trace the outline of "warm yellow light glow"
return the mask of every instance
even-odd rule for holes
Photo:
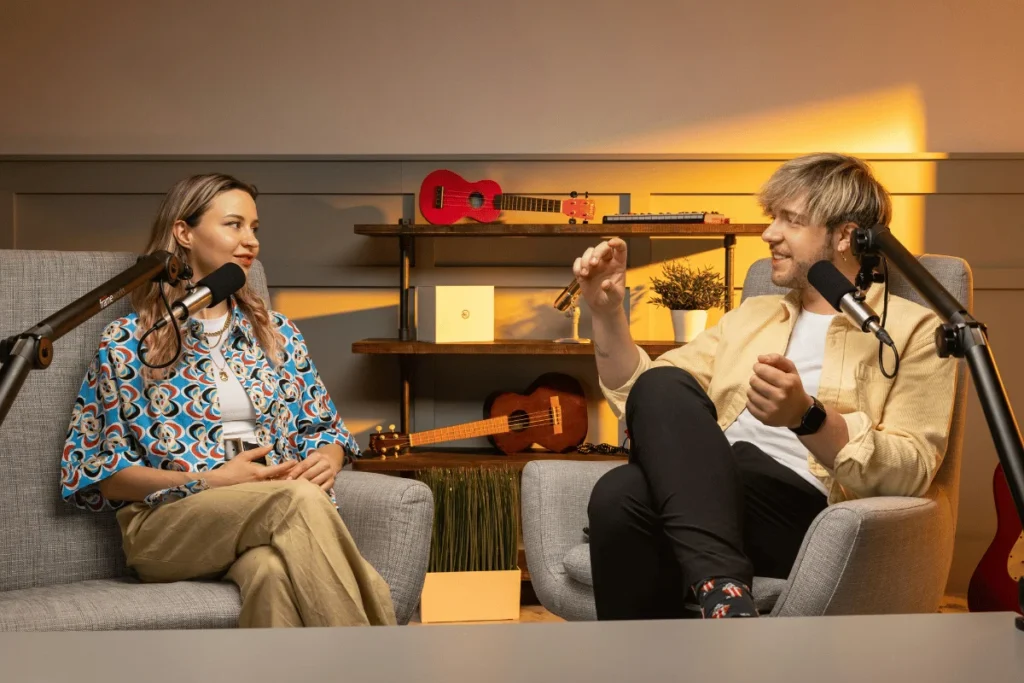
[[[639,149],[659,149],[712,154],[800,153],[825,150],[848,150],[863,153],[904,153],[925,151],[926,135],[924,100],[916,85],[908,84],[825,101],[805,103],[790,107],[763,110],[715,121],[682,125],[677,128],[643,132],[618,141],[602,142],[603,151],[627,153]]]
[[[398,306],[398,290],[378,290],[372,289],[358,290],[346,289],[342,290],[314,289],[288,289],[272,293],[272,307],[295,321],[312,318]]]

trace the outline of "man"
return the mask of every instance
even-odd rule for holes
[[[829,260],[852,281],[860,267],[850,248],[854,228],[889,223],[891,199],[863,161],[834,153],[797,158],[782,165],[765,184],[758,199],[772,221],[761,237],[770,246],[772,282],[792,290],[785,296],[750,297],[690,343],[653,361],[632,341],[622,305],[627,256],[625,242],[614,238],[586,251],[572,267],[593,314],[593,335],[601,389],[618,417],[625,415],[631,445],[630,462],[607,473],[595,486],[588,509],[593,580],[599,620],[683,617],[687,596],[693,596],[705,617],[758,616],[749,589],[754,575],[787,578],[810,523],[827,505],[848,499],[882,495],[920,496],[926,492],[944,457],[953,404],[956,361],[937,357],[933,335],[939,320],[929,309],[891,295],[886,327],[901,354],[897,378],[888,379],[879,366],[879,342],[834,310],[807,281],[808,270],[819,260]],[[874,310],[882,311],[883,285],[875,284],[865,300]],[[894,359],[888,350],[882,358],[890,374]]]

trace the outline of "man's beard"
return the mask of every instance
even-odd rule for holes
[[[811,267],[816,263],[822,260],[831,262],[835,253],[835,249],[831,242],[827,242],[814,258],[806,261],[796,261],[791,258],[794,268],[794,272],[782,281],[776,281],[773,277],[773,283],[777,286],[792,289],[805,289],[809,287],[808,274]]]

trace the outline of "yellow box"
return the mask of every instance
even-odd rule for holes
[[[416,318],[417,340],[436,343],[494,342],[494,286],[416,286]]]
[[[427,572],[421,599],[420,610],[422,623],[492,621],[519,621],[520,610],[522,571],[516,570],[450,572]]]

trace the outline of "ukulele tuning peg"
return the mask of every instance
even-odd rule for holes
[[[382,426],[378,425],[375,428],[378,434],[382,432]]]
[[[390,431],[393,432],[395,431],[395,426],[394,424],[390,424],[389,427]]]

